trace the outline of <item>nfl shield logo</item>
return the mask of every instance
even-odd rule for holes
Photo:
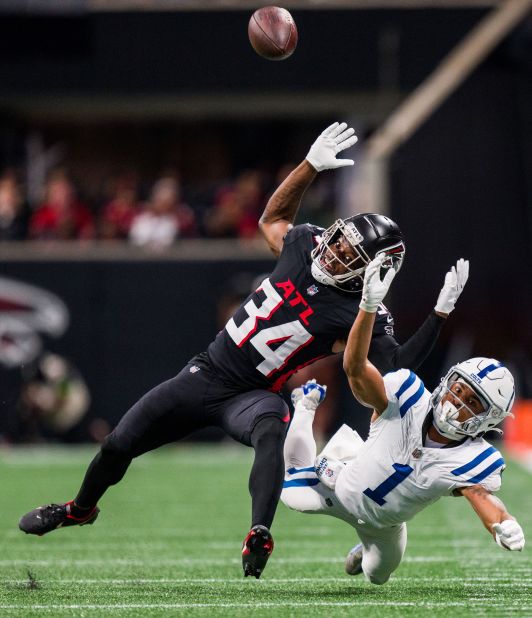
[[[319,290],[316,285],[313,284],[307,288],[307,294],[311,296],[313,296],[318,293]]]

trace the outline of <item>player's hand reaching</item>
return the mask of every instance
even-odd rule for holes
[[[512,519],[508,519],[492,525],[493,532],[495,533],[495,540],[500,547],[512,551],[521,551],[525,544],[525,537],[522,529],[518,522]]]
[[[434,309],[437,313],[442,314],[446,317],[450,313],[454,310],[457,301],[464,288],[469,276],[469,261],[460,258],[455,265],[447,273],[445,277],[444,285],[441,290]]]
[[[292,391],[291,398],[294,408],[299,402],[306,410],[315,411],[319,404],[322,403],[326,396],[327,386],[318,384],[315,379],[313,379],[308,381],[300,387],[296,388]]]
[[[311,147],[307,155],[306,160],[319,172],[328,169],[332,169],[354,165],[354,161],[350,159],[337,159],[336,155],[342,151],[354,145],[358,140],[353,128],[347,128],[347,124],[336,122],[323,131]]]
[[[369,313],[375,313],[379,305],[385,297],[396,274],[396,271],[393,267],[388,269],[383,279],[381,281],[381,270],[383,263],[386,259],[386,255],[382,253],[369,263],[365,270],[365,274],[362,295],[362,299],[360,303],[360,308]]]

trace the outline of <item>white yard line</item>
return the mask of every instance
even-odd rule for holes
[[[302,534],[299,530],[296,538],[277,541],[284,548],[295,548],[308,549],[316,546],[327,547],[338,542],[329,530],[330,539],[326,538],[326,534],[322,533],[321,538],[316,538],[312,531]],[[472,540],[462,539],[448,541],[430,541],[431,548],[447,548],[451,545],[455,548],[483,549],[486,545],[486,539]],[[90,544],[91,548],[121,546],[136,534],[141,534],[132,530],[126,535],[107,535],[103,538],[91,538]],[[184,540],[183,536],[176,534],[176,530],[164,532],[158,531],[157,538],[143,541],[152,549],[167,547],[168,540],[177,541]],[[201,543],[204,548],[227,550],[232,551],[241,547],[241,541],[206,541]],[[81,549],[85,551],[87,546],[77,539],[61,539],[61,548],[71,550]],[[410,552],[426,547],[426,542],[422,539],[409,540],[408,548]],[[19,540],[23,539],[19,530],[7,530],[0,538]],[[33,545],[32,551],[49,551],[49,547],[42,545]],[[345,553],[350,549],[349,538],[345,545]]]
[[[209,559],[207,564],[204,558],[148,559],[122,559],[118,558],[100,559],[33,559],[29,557],[25,559],[0,559],[0,566],[111,566],[116,565],[125,566],[156,567],[190,565],[232,565],[241,563],[241,558]],[[341,557],[309,557],[277,558],[275,563],[288,565],[301,564],[339,564],[344,562],[345,558]],[[456,561],[453,557],[445,556],[421,556],[417,557],[404,557],[403,562],[410,563],[447,563]],[[477,564],[486,564],[480,556]],[[466,564],[474,564],[469,560]]]
[[[132,577],[128,579],[103,578],[97,579],[39,579],[39,584],[61,586],[74,584],[93,585],[104,585],[173,584],[206,584],[219,583],[224,585],[229,584],[238,584],[247,585],[247,581],[242,578],[153,578],[149,579]],[[505,581],[515,579],[509,576],[497,577],[488,576],[482,577],[466,577],[452,576],[448,577],[438,577],[438,583],[451,584],[461,583],[465,586],[473,586],[486,583],[495,583],[499,586],[510,586],[515,587],[515,581]],[[271,584],[311,583],[339,583],[350,584],[355,581],[363,581],[360,577],[356,580],[346,575],[342,577],[290,578],[279,578],[261,579],[258,585],[263,586]],[[422,584],[434,582],[434,577],[403,577],[397,576],[390,581],[390,585],[399,585],[403,583],[418,583]],[[26,584],[28,579],[16,579],[4,580],[0,579],[0,582],[7,584]],[[531,578],[519,578],[519,587],[532,587],[532,574]]]
[[[239,603],[235,602],[217,603],[162,603],[80,604],[1,604],[0,609],[49,610],[76,609],[100,609],[111,610],[134,609],[179,609],[210,608],[252,608],[307,607],[359,607],[363,606],[392,607],[421,607],[425,608],[466,607],[470,609],[474,606],[481,608],[488,607],[492,608],[497,607],[515,610],[523,610],[527,607],[520,602],[513,605],[507,602],[482,599],[469,599],[465,601],[444,601],[440,602],[406,601],[366,601],[359,599],[347,602],[336,601],[312,601],[304,602],[292,601]]]

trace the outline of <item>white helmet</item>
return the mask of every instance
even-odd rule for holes
[[[465,437],[476,437],[491,429],[501,422],[506,416],[512,416],[511,410],[515,397],[515,389],[513,377],[509,370],[498,361],[490,358],[476,357],[465,361],[451,367],[431,396],[431,405],[433,409],[435,427],[442,435],[453,440],[459,440]],[[475,414],[464,402],[463,406],[473,415],[463,422],[457,421],[459,410],[451,401],[442,402],[443,397],[450,391],[450,386],[457,381],[463,382],[473,390],[485,408],[481,414]]]

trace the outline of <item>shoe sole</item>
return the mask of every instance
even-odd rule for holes
[[[77,523],[77,522],[66,525],[60,524],[54,528],[41,533],[35,532],[30,532],[21,528],[19,523],[19,529],[28,534],[41,537],[60,528],[71,527],[76,525],[81,526],[89,525],[93,525],[97,518],[100,512],[100,508],[96,507],[95,511],[89,519],[81,523]]]
[[[353,576],[359,575],[363,572],[362,567],[362,558],[361,545],[357,545],[348,555],[345,562],[345,571],[348,575]],[[359,563],[355,569],[349,564],[351,561],[350,559],[353,554],[358,554],[360,551],[360,556],[357,556],[356,559]]]
[[[262,540],[262,546],[259,546],[255,551],[247,544],[244,546],[243,551],[248,550],[246,554],[243,553],[243,561],[244,577],[253,576],[257,579],[259,579],[273,550],[273,539],[268,529],[262,526],[258,526],[254,537]],[[272,548],[269,550],[263,547],[268,542],[272,542]],[[252,536],[248,541],[251,540]]]

